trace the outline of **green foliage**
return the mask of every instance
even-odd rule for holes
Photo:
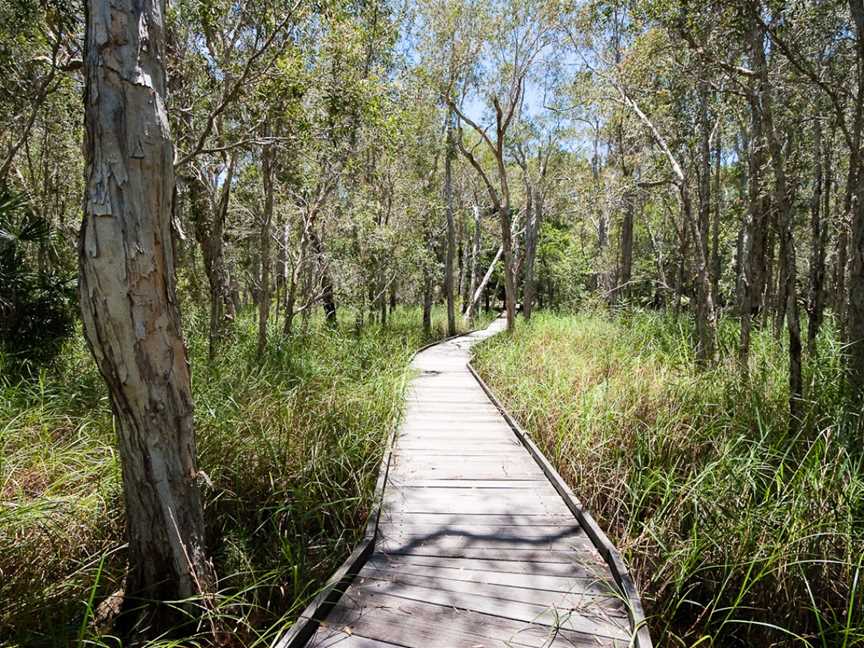
[[[588,292],[591,272],[591,260],[579,246],[579,241],[567,229],[550,222],[542,224],[538,246],[538,263],[543,280],[543,286],[549,296],[549,300],[556,306],[577,306]]]
[[[490,340],[479,349],[477,365],[514,414],[519,418],[622,550],[638,579],[656,646],[859,646],[864,644],[864,475],[861,456],[844,432],[840,350],[828,334],[820,340],[819,355],[808,363],[812,398],[805,403],[806,420],[799,433],[790,434],[788,423],[786,362],[783,348],[768,331],[755,334],[751,378],[746,381],[730,360],[711,371],[699,371],[694,364],[691,322],[683,318],[627,310],[615,317],[599,312],[562,316],[540,313],[511,336]],[[734,358],[736,323],[724,320],[720,333],[724,355]]]
[[[55,270],[49,261],[52,233],[48,221],[32,211],[24,197],[0,186],[0,366],[19,374],[30,363],[43,364],[55,357],[73,328],[74,283],[70,277]]]
[[[385,438],[399,416],[410,356],[424,341],[417,309],[397,309],[386,329],[367,325],[358,336],[348,322],[333,330],[314,318],[305,334],[282,338],[274,321],[266,357],[256,360],[256,322],[249,312],[238,318],[234,345],[208,366],[205,315],[191,310],[184,323],[189,334],[200,468],[208,475],[203,484],[208,541],[220,577],[219,593],[207,614],[218,625],[230,628],[240,646],[265,646],[287,627],[352,547],[365,520]],[[111,414],[104,387],[79,334],[67,342],[60,365],[33,382],[3,382],[0,389],[0,495],[0,645],[68,646],[80,633],[90,645],[119,645],[96,631],[105,614],[104,600],[123,586],[124,554],[122,489]],[[209,624],[205,620],[201,636],[183,639],[182,646],[206,643]],[[443,335],[443,315],[436,312],[435,336]],[[149,646],[170,645],[156,638]]]

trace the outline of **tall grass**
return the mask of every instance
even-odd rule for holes
[[[755,334],[752,369],[746,380],[732,361],[737,331],[733,321],[724,322],[720,332],[724,359],[716,369],[701,372],[694,364],[690,323],[646,312],[588,313],[574,315],[539,314],[509,337],[502,335],[481,345],[476,361],[479,370],[538,442],[620,547],[637,578],[649,615],[652,634],[658,646],[792,646],[849,648],[864,645],[864,480],[856,412],[847,412],[842,397],[840,350],[829,335],[820,341],[818,358],[809,358],[806,420],[797,433],[789,433],[785,355],[781,344],[768,331]]]
[[[357,334],[352,321],[332,331],[313,318],[307,332],[283,339],[274,326],[266,355],[259,360],[255,355],[256,323],[251,315],[239,317],[232,340],[212,364],[207,361],[206,319],[193,311],[184,322],[189,337],[200,467],[208,477],[203,487],[208,540],[220,579],[219,593],[210,608],[219,626],[232,634],[232,646],[264,646],[293,622],[302,607],[349,552],[365,520],[385,437],[399,416],[411,352],[425,342],[417,309],[396,310],[386,329],[371,324]],[[0,383],[0,644],[25,646],[120,645],[99,627],[111,594],[121,589],[125,564],[123,503],[113,421],[103,384],[79,334],[68,343],[55,367],[43,372],[37,381]],[[154,641],[149,645],[206,645],[211,627],[205,622],[198,636],[186,636],[178,643]],[[433,337],[444,336],[439,312]]]

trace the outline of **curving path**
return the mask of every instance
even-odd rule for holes
[[[504,320],[497,320],[489,328],[436,345],[416,355],[414,365],[419,372],[409,387],[405,416],[395,438],[376,532],[362,566],[307,643],[308,647],[373,648],[401,647],[418,648],[573,647],[651,646],[646,631],[639,632],[639,642],[633,640],[633,605],[642,613],[634,592],[623,594],[606,550],[589,528],[594,521],[577,518],[557,475],[540,456],[531,442],[513,429],[469,369],[470,346],[504,329]]]

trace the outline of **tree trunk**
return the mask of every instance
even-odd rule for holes
[[[189,180],[190,201],[196,239],[200,246],[208,282],[210,301],[209,346],[209,360],[215,359],[222,341],[228,336],[231,325],[236,316],[236,308],[231,296],[230,279],[225,259],[223,234],[227,213],[234,170],[234,160],[230,157],[217,206],[210,197],[210,190],[199,176],[193,175]]]
[[[632,276],[632,267],[634,232],[634,208],[635,196],[628,190],[624,198],[625,204],[624,212],[621,224],[620,239],[620,265],[615,293],[617,302],[629,295]]]
[[[259,358],[264,354],[267,341],[267,329],[270,311],[271,300],[270,287],[270,254],[272,234],[271,230],[274,202],[273,177],[273,153],[272,144],[268,144],[263,147],[262,152],[261,166],[264,196],[264,203],[260,236],[260,261],[259,312],[257,354]]]
[[[748,370],[753,316],[758,314],[764,282],[766,218],[761,179],[765,160],[765,147],[761,110],[762,96],[765,90],[760,79],[754,78],[751,83],[748,99],[750,106],[750,121],[748,167],[748,211],[740,260],[741,272],[739,278],[739,314],[741,321],[741,329],[739,349],[739,362],[743,370]],[[748,32],[748,43],[752,59],[764,58],[764,52],[761,31],[755,27]]]
[[[849,179],[845,204],[847,215],[851,211],[851,224],[852,244],[849,273],[847,326],[849,349],[848,357],[849,383],[854,399],[864,400],[864,174],[862,170],[862,121],[864,117],[864,0],[849,0],[849,7],[855,25],[856,45],[856,80],[857,92],[854,105],[853,130],[849,164]]]
[[[710,259],[708,246],[711,215],[711,149],[710,144],[711,126],[709,120],[709,96],[707,84],[703,80],[700,84],[699,93],[699,128],[700,134],[698,190],[699,194],[699,213],[698,224],[703,255],[705,259]]]
[[[305,221],[301,226],[299,249],[296,264],[291,272],[288,276],[285,299],[285,319],[283,327],[283,335],[288,336],[292,334],[295,311],[296,298],[300,281],[303,276],[303,272],[305,268],[308,243],[307,227]],[[287,235],[286,237],[286,247],[287,245]]]
[[[507,321],[507,329],[510,333],[515,330],[516,302],[516,292],[514,272],[514,263],[512,243],[512,222],[509,201],[505,201],[499,214],[502,236],[502,244],[504,264],[505,306]]]
[[[451,111],[447,113],[447,137],[445,157],[445,168],[444,189],[446,208],[447,230],[447,237],[444,286],[447,310],[447,335],[453,337],[456,333],[454,277],[455,241],[455,226],[453,204],[452,177],[452,162],[455,155],[453,128],[453,116]]]
[[[205,553],[203,511],[199,492],[190,376],[176,295],[170,213],[174,185],[173,150],[165,106],[164,37],[163,27],[164,3],[132,3],[89,0],[86,5],[85,73],[86,79],[85,111],[87,176],[84,216],[79,242],[80,300],[85,334],[95,361],[108,387],[117,426],[126,510],[129,571],[124,590],[126,611],[140,610],[143,602],[177,601],[210,593],[216,578]],[[186,617],[175,603],[157,606],[151,625],[161,631]]]
[[[526,321],[530,320],[536,295],[535,275],[534,271],[539,234],[539,228],[542,220],[543,198],[541,192],[537,192],[532,202],[533,208],[529,216],[526,225],[525,250],[523,273],[523,313]],[[534,193],[529,187],[529,193]]]
[[[380,272],[379,281],[379,293],[377,296],[381,327],[387,327],[387,289],[386,280],[383,267]]]
[[[716,346],[716,319],[706,254],[706,246],[700,225],[692,215],[692,205],[685,181],[679,188],[680,197],[686,222],[689,226],[691,238],[695,248],[694,261],[696,265],[697,280],[696,287],[696,324],[698,340],[697,357],[701,364],[710,364],[715,360]]]
[[[498,250],[493,260],[475,292],[470,302],[466,311],[466,319],[469,323],[473,323],[477,305],[486,288],[495,268],[503,253],[503,245]],[[489,310],[488,295],[487,293],[486,310]]]
[[[712,292],[718,309],[720,300],[719,284],[721,272],[721,268],[719,248],[721,213],[722,208],[721,183],[721,154],[722,150],[721,141],[721,135],[718,128],[718,132],[715,144],[715,153],[714,157],[715,165],[714,179],[715,183],[714,194],[714,203],[715,207],[712,225],[711,240],[711,274]]]
[[[474,222],[473,241],[470,268],[469,286],[467,291],[467,295],[463,307],[463,316],[467,313],[472,303],[476,303],[475,294],[476,290],[481,238],[481,227],[480,206],[475,204],[472,209]]]
[[[773,205],[776,210],[776,222],[780,239],[781,283],[778,287],[778,294],[782,297],[789,339],[789,396],[790,430],[796,431],[800,422],[800,411],[803,392],[800,320],[796,284],[796,254],[794,239],[792,206],[793,202],[786,176],[785,160],[788,153],[779,139],[773,117],[773,105],[763,47],[764,34],[761,34],[755,58],[755,69],[765,90],[760,107],[769,149],[774,179]],[[790,132],[789,148],[793,136]]]
[[[469,280],[468,275],[470,264],[470,247],[466,243],[466,229],[465,220],[463,216],[460,220],[457,240],[458,240],[457,256],[460,260],[459,265],[459,272],[458,293],[461,306],[460,310],[464,312],[464,306],[469,297]]]
[[[823,194],[830,196],[830,170],[831,146],[824,147],[821,116],[818,116],[814,127],[814,188],[811,200],[811,240],[808,315],[807,350],[811,357],[815,354],[818,335],[823,320],[824,308],[825,251],[827,242],[827,229],[829,200],[824,201],[825,210],[823,214]]]
[[[424,336],[427,338],[431,337],[432,331],[432,321],[431,317],[433,298],[433,286],[431,273],[428,269],[424,269],[423,280],[423,302],[422,323]]]
[[[717,337],[716,316],[711,288],[707,256],[707,245],[703,229],[693,216],[692,203],[689,192],[689,179],[683,168],[672,152],[667,142],[650,120],[632,99],[619,87],[622,97],[650,131],[655,141],[660,147],[667,158],[674,174],[684,220],[684,227],[693,241],[695,250],[694,259],[697,274],[696,295],[696,324],[698,337],[697,358],[703,365],[715,361],[716,341]],[[687,258],[682,253],[682,259]]]
[[[337,309],[335,301],[335,293],[329,269],[324,254],[323,245],[321,239],[315,231],[313,227],[308,228],[308,236],[313,250],[317,257],[321,271],[322,293],[322,305],[325,315],[325,321],[327,325],[333,327],[337,325]]]

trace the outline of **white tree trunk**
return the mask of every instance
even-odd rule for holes
[[[465,314],[466,321],[469,323],[473,322],[477,304],[491,277],[496,265],[503,255],[504,249],[501,245],[487,271],[473,295]]]
[[[213,570],[205,555],[203,513],[199,491],[190,378],[176,297],[170,211],[174,181],[172,144],[164,102],[165,89],[163,17],[164,1],[87,0],[85,115],[87,175],[84,218],[80,238],[80,299],[85,333],[95,360],[107,384],[117,421],[129,540],[129,572],[125,589],[127,609],[148,601],[178,600],[210,591],[214,584]],[[169,606],[156,607],[159,620],[177,616],[178,612]]]

